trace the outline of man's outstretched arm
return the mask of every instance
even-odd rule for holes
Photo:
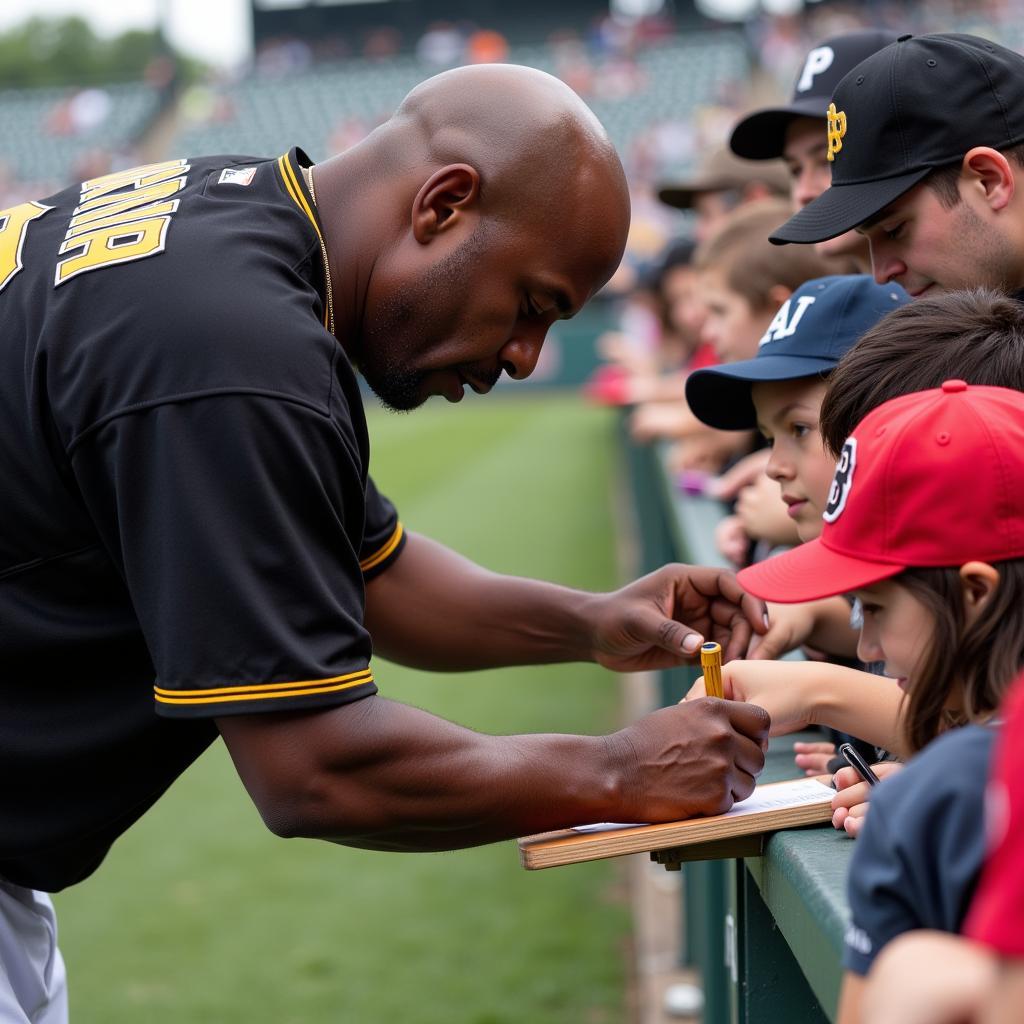
[[[422,851],[460,848],[571,825],[604,820],[654,822],[722,812],[753,791],[754,776],[762,769],[769,722],[767,714],[756,706],[708,699],[665,708],[610,736],[538,735],[491,736],[476,733],[409,706],[374,696],[320,712],[249,715],[219,718],[218,725],[242,780],[269,828],[280,836],[318,838],[371,849]]]
[[[569,661],[596,661],[620,672],[671,667],[691,660],[702,638],[721,642],[726,660],[743,655],[753,632],[764,633],[764,605],[743,592],[730,572],[714,569],[671,564],[617,591],[605,594],[588,593],[546,582],[492,573],[423,535],[410,534],[404,552],[390,568],[367,584],[365,623],[373,638],[375,652],[399,663],[427,669],[450,671]]]

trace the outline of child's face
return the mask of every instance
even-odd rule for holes
[[[706,314],[704,302],[700,292],[698,274],[691,266],[682,265],[674,267],[664,275],[661,285],[661,297],[667,311],[667,318],[673,329],[686,339],[695,342],[699,338]]]
[[[931,643],[935,628],[934,618],[923,603],[906,588],[892,581],[885,581],[854,592],[863,607],[863,624],[856,654],[864,662],[885,661],[885,674],[894,678],[902,689],[907,690],[914,685],[915,673],[922,663]]]
[[[795,522],[799,538],[805,542],[818,537],[822,528],[822,517],[835,469],[835,461],[824,449],[818,427],[820,410],[827,385],[815,377],[787,381],[755,383],[752,388],[752,399],[757,413],[759,429],[770,442],[772,450],[766,473],[779,484],[782,498],[788,507],[788,513]]]
[[[728,287],[724,274],[717,269],[711,268],[700,272],[699,285],[705,308],[705,317],[701,332],[701,341],[712,345],[720,361],[726,363],[748,359],[756,355],[759,340],[767,329],[777,310],[755,311],[744,296]]]

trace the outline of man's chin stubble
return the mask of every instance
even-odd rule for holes
[[[410,412],[424,404],[426,399],[421,392],[422,381],[418,379],[407,386],[403,381],[401,386],[395,386],[395,382],[389,381],[384,384],[376,384],[367,377],[367,382],[374,393],[382,404],[389,412],[401,414]]]

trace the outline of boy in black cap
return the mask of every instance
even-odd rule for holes
[[[916,37],[907,35],[862,62],[839,82],[827,110],[826,153],[832,164],[832,187],[774,232],[773,243],[816,243],[856,228],[869,240],[875,280],[900,282],[913,297],[978,285],[1013,292],[1024,289],[1024,193],[1017,189],[1024,181],[1024,56],[982,38],[960,34],[935,34]]]
[[[832,91],[845,74],[867,57],[896,40],[896,34],[886,30],[867,29],[843,33],[820,42],[807,54],[788,104],[756,110],[739,121],[734,128],[729,143],[732,152],[749,160],[765,161],[783,158],[791,175],[790,196],[795,210],[799,211],[829,187],[831,166],[827,158],[827,144],[821,128]],[[848,259],[859,273],[870,270],[870,256],[866,240],[851,231],[819,243],[821,255]]]

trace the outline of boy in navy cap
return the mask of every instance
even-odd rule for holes
[[[783,158],[790,174],[790,197],[795,211],[801,210],[829,187],[831,166],[827,158],[827,142],[822,128],[831,93],[839,81],[861,61],[896,40],[896,32],[878,29],[863,29],[836,35],[817,44],[808,52],[794,86],[792,97],[787,104],[752,111],[735,125],[729,143],[732,152],[749,160],[766,161]],[[820,243],[818,248],[821,255],[848,259],[859,273],[870,270],[870,255],[866,241],[852,230]]]
[[[696,370],[686,381],[686,399],[696,417],[707,425],[724,430],[760,429],[773,443],[767,473],[782,484],[782,494],[802,540],[810,540],[820,532],[821,520],[835,463],[822,446],[817,430],[818,415],[827,384],[828,375],[848,349],[885,315],[910,300],[901,287],[893,285],[879,286],[866,275],[821,277],[802,284],[780,308],[760,340],[757,355],[752,359]],[[801,410],[800,417],[793,419],[795,408]]]
[[[773,449],[765,472],[780,484],[781,494],[802,542],[819,536],[836,462],[823,446],[817,423],[830,372],[862,335],[888,313],[909,302],[909,296],[897,285],[878,286],[868,275],[821,277],[799,287],[779,310],[761,339],[756,358],[694,371],[686,382],[686,398],[695,416],[707,425],[723,430],[761,429]],[[805,644],[839,657],[853,658],[856,651],[856,633],[850,624],[850,607],[842,597],[796,605],[769,605],[770,628],[750,656],[769,660]],[[812,775],[825,770],[832,752],[832,744],[797,744],[797,765]]]
[[[1024,56],[980,37],[960,34],[936,34],[917,37],[906,35],[858,64],[837,85],[828,108],[825,143],[832,170],[832,186],[773,233],[772,242],[819,243],[855,228],[869,240],[875,280],[900,282],[913,297],[979,285],[1011,293],[1024,289]]]

